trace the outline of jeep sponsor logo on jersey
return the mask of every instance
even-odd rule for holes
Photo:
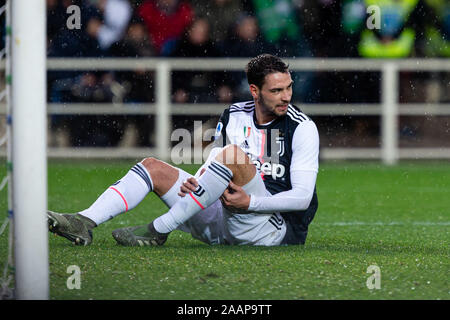
[[[252,160],[255,165],[258,171],[259,171],[264,175],[270,175],[274,181],[275,180],[276,180],[283,177],[286,171],[285,166],[281,164],[269,162],[264,162],[262,163],[258,160]]]

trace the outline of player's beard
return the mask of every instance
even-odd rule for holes
[[[268,104],[267,103],[262,94],[263,93],[259,93],[258,98],[259,104],[261,105],[263,112],[267,115],[273,116],[274,118],[284,116],[287,112],[287,110],[283,112],[278,112],[276,106],[278,105],[273,106],[273,107]]]

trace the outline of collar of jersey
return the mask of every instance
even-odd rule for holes
[[[266,124],[261,125],[257,123],[256,114],[256,109],[253,113],[253,120],[254,124],[257,129],[264,129],[269,128],[274,125],[281,121],[282,118],[286,116],[285,115],[280,117],[275,118],[275,119],[270,122]]]

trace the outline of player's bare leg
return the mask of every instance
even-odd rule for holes
[[[153,191],[160,197],[165,194],[174,184],[177,181],[179,173],[178,169],[172,166],[165,162],[152,157],[148,157],[150,158],[146,158],[141,162],[149,173],[153,182]]]
[[[159,245],[165,242],[160,243],[157,238],[167,237],[168,234],[197,213],[211,205],[221,197],[229,186],[231,181],[238,186],[242,186],[248,183],[255,175],[256,169],[246,154],[237,145],[229,145],[221,150],[208,166],[205,171],[198,179],[198,187],[186,196],[182,198],[172,206],[168,212],[156,219],[147,226],[147,231],[144,235],[142,226],[138,227],[121,228],[113,231],[113,236],[119,244],[129,246]]]
[[[242,186],[248,183],[254,176],[256,172],[256,168],[249,157],[247,155],[241,148],[236,145],[227,145],[215,158],[215,160],[223,164],[232,172],[233,176],[231,180],[236,185]]]
[[[66,238],[75,244],[80,245],[89,245],[92,241],[92,229],[98,225],[122,213],[133,209],[136,205],[142,201],[149,192],[153,191],[159,196],[164,195],[173,185],[177,181],[179,173],[178,169],[164,162],[150,157],[145,159],[130,169],[130,171],[121,179],[112,185],[87,209],[75,214],[62,214],[50,211],[47,214],[49,227],[49,231]]]

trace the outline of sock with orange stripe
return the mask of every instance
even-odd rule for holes
[[[147,194],[153,190],[153,184],[150,175],[144,166],[140,163],[138,163],[121,179],[108,188],[89,208],[83,211],[79,212],[79,214],[88,218],[95,222],[98,225],[122,213],[132,209],[138,205],[143,200]]]
[[[232,176],[232,171],[220,162],[212,161],[204,173],[198,179],[198,186],[196,190],[177,201],[168,212],[153,221],[154,226],[156,230],[161,233],[167,233],[172,231],[199,212],[214,203],[223,193],[228,186]]]

